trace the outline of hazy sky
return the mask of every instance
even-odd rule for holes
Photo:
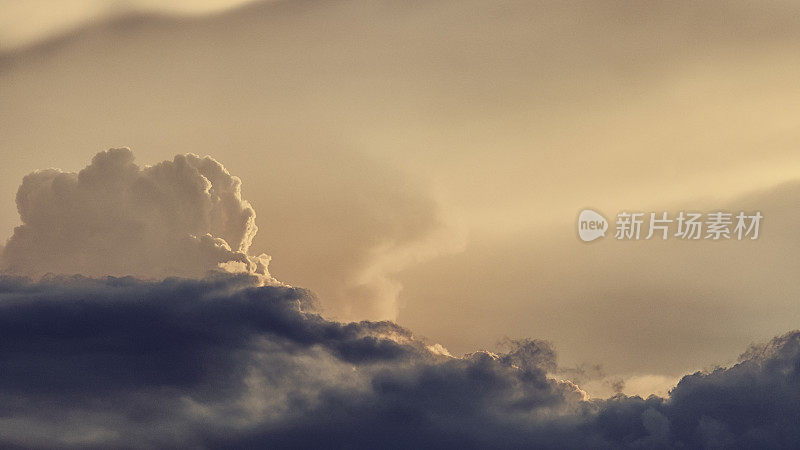
[[[282,1],[243,5],[244,1],[175,2],[172,8],[150,1],[88,2],[1,2],[0,67],[0,227],[9,237],[19,220],[13,197],[24,175],[41,168],[83,169],[97,152],[114,147],[130,146],[139,165],[155,164],[179,154],[211,155],[242,180],[242,196],[253,204],[259,229],[250,252],[271,255],[270,273],[282,281],[314,290],[328,315],[344,319],[392,319],[456,353],[494,347],[504,337],[534,337],[553,341],[563,365],[601,364],[608,377],[653,381],[646,389],[661,389],[685,371],[731,362],[746,345],[795,328],[800,317],[796,225],[800,94],[800,5],[792,2],[482,2],[478,1],[362,2]],[[758,242],[579,242],[574,231],[577,213],[586,206],[613,216],[618,211],[761,210],[766,218]]]
[[[0,0],[0,8],[4,13],[0,18],[0,48],[5,50],[29,46],[50,38],[55,38],[97,21],[112,19],[134,13],[150,13],[180,16],[186,15],[191,16],[220,12],[252,2],[254,0],[172,0],[168,1],[146,0],[62,0],[55,2],[48,0]]]

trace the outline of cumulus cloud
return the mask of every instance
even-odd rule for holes
[[[463,245],[463,233],[446,222],[436,201],[425,190],[409,187],[401,174],[370,159],[345,152],[330,151],[326,162],[339,167],[335,177],[316,168],[318,157],[300,150],[269,152],[281,173],[265,169],[259,178],[250,173],[250,198],[270,214],[270,222],[262,222],[257,245],[252,246],[257,231],[254,208],[242,196],[241,181],[214,159],[187,154],[152,166],[139,167],[128,148],[100,152],[80,173],[66,173],[56,169],[40,170],[25,176],[15,198],[22,225],[16,228],[5,250],[0,246],[0,270],[36,277],[48,273],[153,277],[171,276],[200,277],[210,270],[244,271],[261,275],[265,282],[275,282],[267,268],[271,257],[261,251],[267,251],[282,263],[275,269],[283,281],[312,289],[320,295],[325,314],[342,320],[395,319],[400,307],[398,300],[402,286],[396,274],[414,264]],[[281,195],[265,195],[280,189]]]
[[[312,313],[313,300],[305,290],[281,286],[257,286],[257,279],[247,274],[219,274],[203,280],[168,279],[156,283],[129,278],[46,277],[37,283],[21,278],[3,278],[0,284],[0,392],[2,403],[0,430],[6,444],[31,445],[73,444],[154,446],[196,443],[215,446],[254,439],[289,445],[302,436],[303,428],[320,438],[338,428],[355,438],[362,420],[376,425],[366,439],[379,439],[379,430],[400,432],[406,420],[425,422],[423,408],[443,425],[459,415],[481,421],[485,409],[500,420],[508,413],[520,418],[533,411],[554,413],[579,400],[582,394],[572,385],[550,380],[536,363],[518,369],[499,356],[481,351],[461,360],[433,352],[408,331],[390,322],[336,323]]]
[[[39,281],[7,276],[0,279],[0,438],[3,446],[146,447],[185,446],[210,447],[386,446],[495,447],[581,448],[658,447],[789,447],[800,435],[800,371],[800,332],[789,333],[746,352],[737,366],[685,376],[667,398],[617,396],[607,400],[591,400],[573,383],[548,375],[556,368],[554,351],[547,343],[536,340],[509,341],[506,353],[476,352],[459,358],[443,355],[392,322],[337,323],[314,314],[314,298],[305,290],[283,286],[263,286],[253,275],[219,273],[201,280],[175,279],[148,281],[131,278],[46,277]]]
[[[257,231],[254,208],[241,196],[241,181],[212,158],[186,154],[152,166],[138,167],[129,148],[119,148],[98,153],[89,165],[77,174],[53,169],[37,171],[26,176],[17,192],[16,201],[22,224],[15,228],[2,253],[2,268],[11,273],[39,276],[47,273],[82,274],[90,276],[127,275],[154,278],[169,276],[201,277],[211,270],[243,271],[259,275],[266,281],[272,281],[267,270],[268,255],[248,256],[248,250]]]

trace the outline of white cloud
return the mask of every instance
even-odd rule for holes
[[[268,255],[250,256],[247,251],[257,231],[254,209],[241,196],[241,181],[213,159],[189,154],[176,156],[173,160],[142,168],[135,164],[132,152],[125,147],[98,153],[90,165],[76,174],[53,169],[37,171],[26,176],[17,193],[17,206],[23,224],[15,229],[2,254],[3,269],[13,273],[38,276],[48,273],[81,274],[92,276],[127,275],[154,278],[173,276],[201,277],[211,270],[244,271],[262,276],[265,281],[272,281],[267,270]]]

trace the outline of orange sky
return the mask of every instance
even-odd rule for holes
[[[553,341],[564,364],[603,362],[608,376],[663,380],[709,364],[730,362],[746,344],[792,329],[798,318],[795,219],[797,186],[790,183],[797,178],[800,98],[799,6],[790,2],[675,2],[656,6],[639,2],[417,2],[414,6],[393,2],[268,2],[226,10],[237,2],[162,8],[143,1],[103,10],[86,0],[61,11],[26,6],[5,14],[0,59],[0,155],[0,227],[9,235],[18,221],[12,197],[23,175],[42,167],[80,170],[98,150],[129,145],[141,164],[153,164],[183,152],[212,155],[243,180],[243,194],[257,210],[259,231],[252,249],[272,255],[272,274],[284,281],[315,290],[327,315],[351,319],[394,319],[457,353],[480,347],[493,348],[501,338],[532,336]],[[616,242],[608,239],[589,246],[575,239],[574,220],[579,210],[589,205],[611,216],[619,210],[760,209],[766,217],[762,237],[754,243]],[[79,31],[59,39],[59,32],[82,25]]]

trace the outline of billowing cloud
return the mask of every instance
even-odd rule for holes
[[[138,167],[129,148],[120,148],[98,153],[87,167],[75,174],[54,169],[40,170],[25,176],[15,198],[21,223],[0,253],[0,265],[6,272],[37,277],[47,273],[99,276],[111,275],[162,278],[167,276],[202,277],[210,270],[241,271],[261,275],[265,282],[275,282],[268,270],[270,256],[250,249],[257,232],[254,207],[242,197],[240,180],[214,159],[188,154],[152,166]],[[395,319],[399,308],[397,300],[402,287],[395,274],[414,263],[456,248],[462,241],[462,234],[444,221],[436,201],[424,190],[407,187],[401,175],[371,160],[330,150],[327,160],[342,165],[335,178],[315,168],[316,160],[308,152],[292,151],[290,155],[276,150],[271,154],[284,173],[271,173],[270,180],[260,180],[256,194],[272,220],[261,224],[267,232],[260,236],[261,248],[277,252],[288,282],[313,289],[323,299],[321,308],[327,316],[344,320]],[[263,196],[280,188],[282,195]]]
[[[0,277],[0,433],[3,446],[146,447],[185,446],[210,447],[385,446],[410,448],[415,446],[468,447],[608,448],[654,446],[699,448],[720,446],[769,447],[791,446],[800,432],[800,332],[790,333],[744,352],[739,365],[685,376],[667,398],[617,396],[607,400],[591,400],[574,384],[548,375],[556,368],[553,350],[544,342],[533,340],[511,341],[508,353],[477,352],[458,358],[440,355],[403,328],[389,322],[337,323],[314,314],[313,299],[306,290],[282,286],[262,286],[249,274],[218,274],[201,280],[173,279],[146,281],[130,278],[47,277],[37,282],[15,277]]]
[[[420,408],[435,407],[431,412],[446,422],[451,414],[464,414],[478,420],[486,409],[502,416],[509,411],[522,417],[526,410],[555,411],[582,397],[574,386],[547,379],[537,364],[517,369],[502,358],[482,351],[462,360],[432,352],[406,330],[389,322],[340,323],[327,321],[312,312],[312,300],[304,290],[279,286],[257,286],[256,279],[247,274],[222,274],[201,281],[170,279],[155,283],[129,278],[92,279],[48,277],[37,283],[18,278],[4,278],[0,284],[0,392],[2,403],[0,429],[5,443],[22,445],[85,444],[102,446],[151,446],[231,443],[268,432],[267,441],[290,443],[305,422],[317,437],[334,431],[339,421],[350,434],[360,420],[388,421],[381,426],[389,430],[406,420],[419,420]],[[402,421],[394,424],[386,416],[395,414]]]
[[[80,274],[91,276],[126,275],[154,278],[169,276],[201,277],[211,270],[243,271],[259,275],[268,280],[268,255],[248,256],[247,252],[256,233],[255,212],[248,202],[241,197],[241,181],[212,158],[178,154],[173,160],[142,168],[135,164],[132,152],[125,147],[98,153],[89,165],[78,173],[63,172],[55,169],[37,171],[26,176],[17,192],[16,201],[22,224],[15,228],[2,253],[3,268],[11,273],[39,276],[47,273]]]

